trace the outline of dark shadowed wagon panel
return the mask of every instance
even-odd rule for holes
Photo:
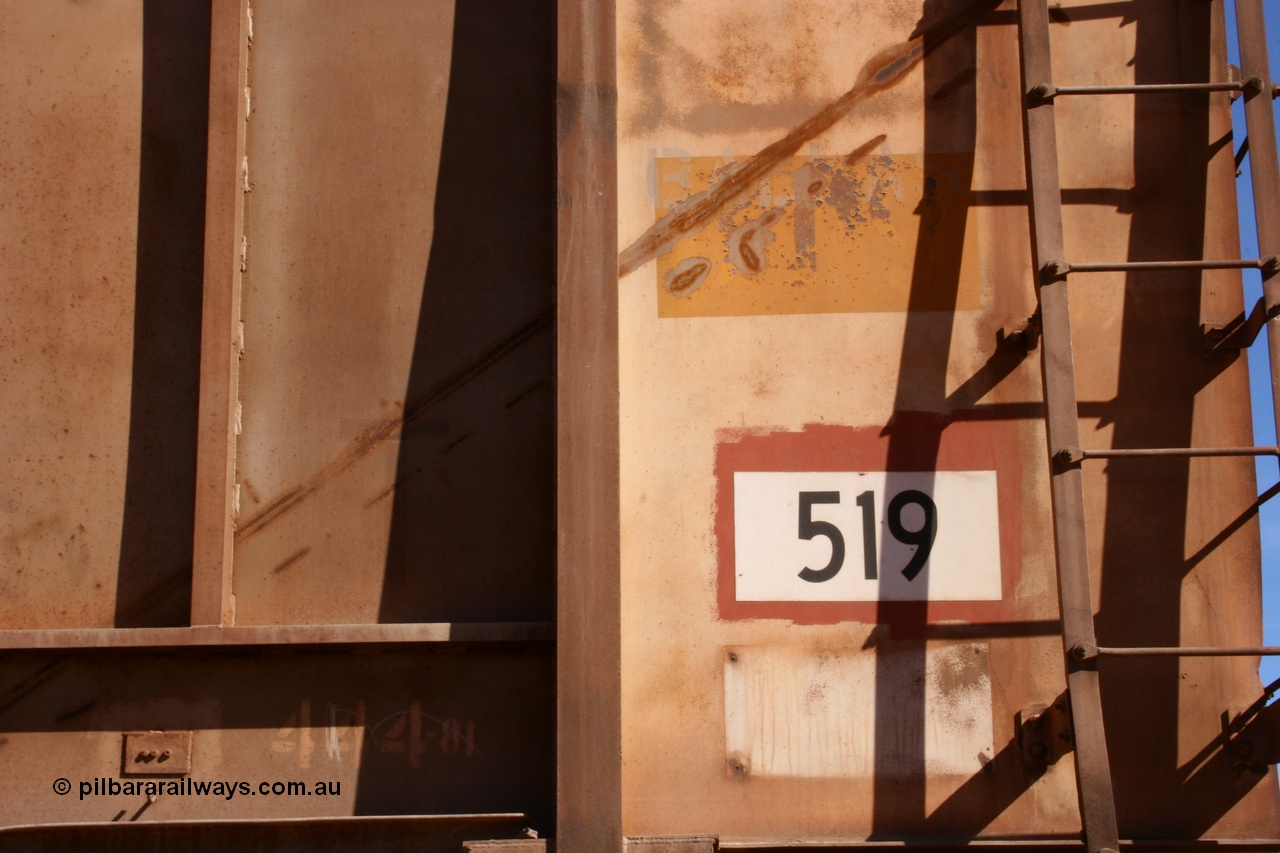
[[[16,369],[5,372],[4,592],[0,670],[0,824],[85,824],[78,829],[3,830],[18,850],[174,843],[193,849],[458,849],[463,840],[554,833],[555,820],[555,205],[556,11],[552,2],[163,2],[3,4],[5,130],[4,347]],[[180,755],[128,747],[160,730]],[[113,828],[113,822],[168,825],[157,835]]]

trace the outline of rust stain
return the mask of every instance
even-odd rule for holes
[[[751,769],[751,761],[749,756],[739,751],[734,751],[726,757],[725,764],[728,771],[734,778],[745,781],[750,777]]]
[[[470,438],[474,436],[474,432],[468,431],[457,438],[444,447],[441,453],[447,453],[455,448]]]
[[[964,69],[939,87],[930,98],[933,101],[939,101],[944,99],[976,79],[976,65]]]
[[[54,719],[55,723],[63,723],[90,710],[97,704],[97,700],[91,700],[73,709],[64,712],[58,715]]]
[[[236,531],[236,539],[241,542],[264,529],[291,511],[332,480],[350,470],[383,443],[398,436],[402,430],[438,403],[456,393],[552,323],[555,310],[548,309],[500,341],[478,359],[438,382],[416,398],[406,403],[403,415],[397,414],[372,423],[351,441],[342,452],[301,483],[286,491],[244,522]]]
[[[865,159],[870,153],[887,139],[887,134],[879,134],[856,148],[845,157],[845,164],[850,166],[855,165]]]
[[[417,473],[420,473],[420,468],[419,470],[395,481],[366,502],[363,506],[364,509],[369,509],[393,494],[401,485],[411,478]]]
[[[880,51],[865,64],[852,88],[780,139],[728,171],[716,185],[687,199],[664,216],[619,255],[618,276],[624,277],[667,250],[683,236],[702,226],[728,204],[754,187],[808,142],[833,126],[861,101],[895,84],[929,53],[980,14],[996,6],[1000,0],[977,0],[955,16],[928,27],[918,28],[907,41]]]
[[[519,403],[531,393],[546,384],[546,380],[539,380],[518,393],[516,396],[504,403],[504,408],[510,409]]]
[[[260,494],[252,484],[248,478],[244,478],[241,482],[242,487],[248,496],[255,504],[260,503],[262,499]]]
[[[701,257],[694,257],[686,259],[673,268],[666,278],[665,283],[666,290],[677,298],[682,298],[696,291],[702,284],[713,267],[708,259]]]
[[[45,683],[55,677],[66,664],[65,659],[57,659],[41,667],[15,685],[4,695],[0,699],[0,714],[17,704]]]
[[[770,230],[782,216],[782,210],[773,207],[756,219],[746,222],[730,235],[729,244],[729,260],[745,273],[754,275],[762,271],[767,264],[766,249],[776,236]]]
[[[42,517],[22,528],[5,535],[2,540],[5,548],[20,551],[24,540],[36,540],[43,536],[45,531],[58,522],[59,516],[55,514]]]
[[[276,574],[284,571],[292,566],[304,558],[311,552],[311,548],[308,546],[298,550],[280,563],[271,570],[271,574]]]
[[[189,595],[191,579],[191,564],[187,563],[172,570],[132,602],[119,608],[116,615],[116,625],[135,625],[149,617],[177,605],[175,600]]]

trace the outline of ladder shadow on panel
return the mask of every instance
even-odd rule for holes
[[[961,265],[967,224],[964,207],[944,213],[930,203],[928,181],[946,173],[961,196],[973,187],[974,164],[938,152],[975,151],[977,114],[975,76],[964,70],[977,68],[976,23],[966,20],[990,10],[992,3],[957,4],[954,0],[926,0],[918,31],[924,33],[924,109],[923,168],[927,187],[918,207],[917,235],[892,421],[888,426],[885,496],[920,487],[920,472],[935,471],[948,418],[931,414],[945,406],[948,355],[961,283]],[[923,732],[926,727],[925,695],[903,690],[903,684],[925,684],[929,609],[926,586],[925,600],[877,602],[876,624],[893,624],[892,635],[875,644],[875,712],[876,728],[871,839],[898,839],[914,833],[927,813],[925,737],[903,738],[902,733]],[[927,573],[913,582],[928,585]]]
[[[1260,268],[1269,280],[1278,268],[1261,233],[1262,259],[1166,261],[1160,251],[1166,245],[1204,245],[1208,164],[1231,140],[1209,140],[1207,98],[1235,91],[1269,104],[1270,80],[1250,80],[1250,66],[1266,60],[1246,55],[1244,80],[1203,83],[1226,70],[1209,68],[1210,6],[1182,4],[1172,16],[1146,2],[1115,4],[1106,13],[1137,24],[1136,87],[1053,87],[1048,74],[1050,20],[1065,23],[1076,10],[1049,10],[1043,0],[1027,0],[1018,11],[1027,107],[1028,193],[972,193],[973,205],[1027,203],[1033,208],[1033,259],[1040,273],[1038,309],[1027,326],[1010,330],[985,365],[950,395],[944,394],[945,368],[911,359],[913,340],[937,342],[929,318],[908,314],[898,404],[925,388],[963,419],[1046,418],[1055,485],[1054,514],[1064,621],[1021,627],[1023,635],[1063,634],[1069,691],[996,727],[1015,734],[983,768],[922,820],[924,835],[954,834],[960,827],[979,834],[1065,755],[1076,761],[1085,843],[1090,852],[1119,849],[1119,825],[1132,837],[1198,839],[1265,779],[1266,765],[1250,759],[1247,737],[1269,744],[1277,715],[1265,706],[1270,690],[1249,709],[1225,710],[1219,734],[1207,738],[1196,754],[1180,762],[1179,701],[1185,655],[1257,655],[1266,649],[1180,649],[1183,581],[1207,556],[1232,560],[1232,535],[1255,518],[1259,508],[1280,486],[1268,490],[1189,556],[1184,552],[1186,510],[1195,506],[1191,461],[1194,457],[1275,455],[1275,447],[1190,450],[1196,398],[1236,357],[1222,346],[1226,333],[1200,327],[1195,301],[1184,297],[1207,269]],[[1135,93],[1135,186],[1127,190],[1059,190],[1051,104],[1063,96],[1100,96]],[[1118,395],[1112,400],[1077,403],[1064,284],[1092,287],[1080,273],[1125,272]],[[1061,204],[1100,202],[1132,213],[1127,262],[1069,263],[1062,256]],[[1081,465],[1094,458],[1106,460],[1106,514],[1101,598],[1095,637],[1085,540]],[[906,823],[925,814],[924,792],[877,772],[875,838],[900,838]],[[1012,374],[1044,336],[1045,404],[979,404],[986,393]],[[912,636],[923,668],[925,640],[1020,635],[1009,625],[933,626],[922,607],[892,633]],[[1113,446],[1163,445],[1155,451],[1081,451],[1077,431],[1080,416],[1114,428]],[[1255,335],[1269,312],[1260,307],[1237,318],[1234,346],[1247,345],[1242,327]],[[1168,364],[1168,350],[1143,345],[1180,335],[1188,342],[1186,363]],[[1170,145],[1183,154],[1178,183],[1162,173]],[[1129,767],[1121,797],[1113,794],[1113,766]],[[926,130],[944,135],[937,111],[926,107]],[[946,63],[925,61],[927,92]],[[922,285],[923,265],[917,262],[913,293]],[[898,448],[922,439],[909,429]],[[1115,729],[1109,742],[1103,731],[1103,714]],[[1114,648],[1139,641],[1159,648]],[[1143,156],[1163,144],[1166,157]],[[1076,332],[1076,344],[1089,339],[1085,328]],[[1203,58],[1191,69],[1184,56]]]
[[[1176,33],[1146,32],[1143,11],[1153,5],[1135,1],[1130,19],[1138,22],[1135,86],[1055,87],[1050,69],[1050,13],[1044,0],[1022,0],[1019,9],[1028,187],[1031,191],[1033,264],[1037,272],[1058,579],[1077,781],[1085,843],[1090,852],[1119,849],[1119,824],[1133,835],[1196,838],[1208,830],[1257,783],[1259,777],[1234,773],[1228,730],[1200,751],[1204,764],[1179,767],[1179,695],[1184,674],[1180,659],[1194,655],[1256,655],[1264,649],[1180,649],[1186,508],[1195,508],[1190,491],[1191,459],[1201,457],[1275,455],[1275,448],[1191,448],[1197,365],[1174,365],[1142,343],[1197,328],[1188,300],[1162,297],[1184,282],[1197,285],[1204,270],[1257,267],[1269,278],[1276,272],[1275,256],[1241,260],[1168,260],[1157,255],[1162,242],[1203,245],[1207,156],[1197,154],[1196,139],[1208,140],[1207,108],[1178,109],[1166,99],[1217,97],[1214,92],[1241,91],[1254,102],[1247,110],[1251,137],[1265,124],[1271,139],[1265,168],[1275,175],[1275,152],[1264,44],[1244,48],[1244,80],[1208,82],[1215,70],[1202,63],[1190,81],[1159,79],[1150,66],[1170,54],[1207,58],[1210,6],[1185,4],[1175,7]],[[1154,194],[1176,185],[1158,171],[1159,158],[1146,155],[1169,139],[1186,148],[1180,193],[1133,218],[1127,261],[1078,262],[1064,257],[1054,103],[1064,96],[1104,96],[1134,94],[1136,189]],[[1163,449],[1081,450],[1072,348],[1088,330],[1071,331],[1066,287],[1089,287],[1081,273],[1126,273],[1118,400],[1125,404],[1116,418],[1113,446],[1164,443]],[[1089,571],[1082,464],[1092,459],[1108,460],[1101,607],[1095,622]],[[1115,796],[1113,767],[1153,766],[1157,769]],[[1237,2],[1242,42],[1247,28],[1261,37],[1261,7],[1251,0]],[[1131,642],[1134,636],[1159,645],[1140,649],[1099,646],[1099,642]],[[1142,657],[1139,668],[1122,661],[1099,662],[1104,655]],[[1168,517],[1154,517],[1154,504],[1172,508]],[[1274,237],[1264,236],[1261,216],[1258,235],[1264,251]],[[1104,731],[1104,714],[1116,729],[1109,740]],[[1148,395],[1160,405],[1142,405]],[[1265,105],[1264,121],[1254,114]]]

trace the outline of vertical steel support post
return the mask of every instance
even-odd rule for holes
[[[1260,89],[1246,90],[1244,109],[1246,122],[1259,252],[1260,257],[1280,255],[1280,166],[1277,159],[1277,143],[1272,98],[1273,94],[1267,47],[1262,0],[1235,0],[1242,79],[1259,78],[1263,84]],[[1280,295],[1280,271],[1273,265],[1262,269],[1265,315],[1267,323],[1273,402],[1277,425],[1280,429]]]
[[[1062,219],[1054,108],[1052,99],[1032,99],[1028,92],[1037,85],[1052,85],[1048,7],[1045,0],[1019,0],[1019,33],[1024,105],[1024,147],[1027,183],[1031,199],[1032,264],[1036,272],[1042,327],[1042,370],[1051,471],[1055,547],[1064,654],[1075,734],[1077,782],[1084,836],[1089,853],[1118,850],[1118,834],[1111,774],[1105,738],[1096,661],[1077,661],[1072,649],[1096,646],[1087,549],[1082,478],[1079,462],[1061,462],[1058,455],[1060,449],[1078,446],[1078,416],[1066,276],[1064,272]]]
[[[558,90],[557,459],[557,849],[563,853],[623,853],[622,787],[620,530],[615,16],[614,3],[591,0],[558,0]]]
[[[234,623],[231,586],[234,515],[236,416],[238,397],[240,296],[244,208],[242,168],[246,151],[246,97],[248,54],[248,0],[214,0],[211,7],[210,81],[200,374],[191,617],[191,625],[229,625]]]

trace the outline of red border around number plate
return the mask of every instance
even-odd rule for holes
[[[1003,622],[1018,618],[1013,598],[1021,571],[1021,534],[1022,508],[1019,430],[1009,421],[967,420],[926,413],[898,412],[889,428],[810,424],[801,431],[759,434],[725,431],[717,447],[715,466],[716,486],[717,593],[719,618],[729,620],[761,618],[787,619],[799,624],[830,624],[845,621],[899,625],[909,634],[922,624]],[[1002,597],[1000,601],[782,602],[737,601],[735,597],[735,556],[733,476],[736,472],[873,471],[966,471],[996,471],[1000,538]],[[891,441],[894,460],[891,468],[889,458]]]

